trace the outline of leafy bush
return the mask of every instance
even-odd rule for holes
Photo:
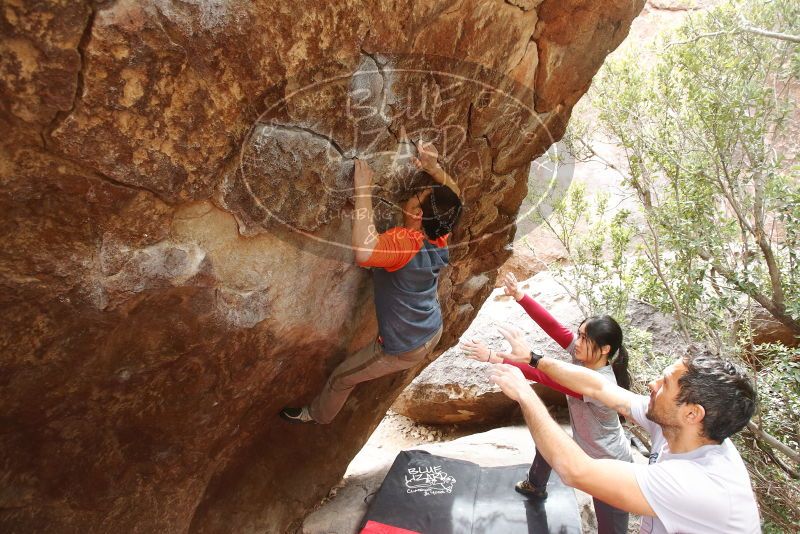
[[[589,95],[598,117],[592,124],[625,152],[624,165],[607,162],[624,176],[623,183],[638,200],[639,212],[609,213],[607,195],[588,198],[585,185],[576,183],[546,222],[568,251],[572,266],[558,268],[556,273],[587,315],[603,310],[622,320],[629,297],[643,299],[675,317],[686,339],[696,339],[748,366],[757,384],[760,406],[754,422],[791,450],[800,451],[800,351],[778,344],[753,346],[749,323],[759,306],[800,337],[800,166],[793,151],[791,122],[798,106],[791,93],[800,86],[800,4],[794,0],[746,0],[723,3],[705,13],[689,16],[680,28],[664,36],[650,53],[655,61],[643,63],[640,49],[607,62],[598,74]],[[760,503],[765,532],[800,531],[798,467],[786,452],[752,432],[742,432],[735,439],[746,462]],[[629,328],[625,336],[632,349],[631,369],[639,388],[668,364],[672,356],[655,353],[646,334]],[[600,156],[592,145],[598,135],[586,124],[572,123],[566,141],[578,159]]]
[[[628,301],[632,290],[633,276],[633,263],[628,252],[634,229],[627,223],[630,212],[624,209],[611,214],[608,208],[608,194],[597,193],[590,201],[587,197],[586,186],[580,182],[573,182],[562,200],[554,206],[552,214],[544,222],[562,244],[571,260],[571,266],[555,265],[551,267],[556,277],[576,302],[586,317],[601,314],[608,314],[624,325]]]

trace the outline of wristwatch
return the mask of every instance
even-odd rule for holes
[[[544,356],[543,352],[535,349],[530,351],[530,365],[535,368],[537,367],[539,362]]]

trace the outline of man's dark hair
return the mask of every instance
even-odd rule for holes
[[[423,214],[422,223],[423,229],[428,239],[436,239],[445,235],[451,232],[458,221],[462,207],[461,201],[455,193],[446,186],[434,186],[431,193],[423,202],[421,207]]]
[[[708,352],[690,348],[689,352],[682,360],[688,371],[678,380],[680,391],[677,398],[678,404],[689,403],[703,405],[705,414],[702,424],[703,436],[720,443],[743,428],[753,415],[756,405],[756,395],[750,379],[732,363]]]

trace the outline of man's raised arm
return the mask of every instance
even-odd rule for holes
[[[606,380],[597,372],[577,365],[544,356],[535,367],[563,386],[584,396],[593,398],[619,413],[627,418],[631,418],[631,404],[637,395]]]
[[[518,368],[503,364],[495,364],[492,370],[491,381],[499,386],[505,395],[519,403],[536,446],[537,454],[541,454],[558,474],[566,485],[579,489],[616,508],[636,514],[654,516],[654,512],[641,490],[636,478],[633,464],[617,460],[591,458],[566,434],[552,418],[544,405],[530,387]]]

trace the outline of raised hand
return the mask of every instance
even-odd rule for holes
[[[417,149],[418,157],[412,158],[412,162],[418,169],[423,170],[429,173],[438,167],[438,151],[432,142],[425,142],[420,139],[414,143]]]
[[[522,332],[512,327],[505,328],[503,327],[498,327],[499,332],[504,336],[511,346],[511,353],[507,355],[502,353],[502,356],[506,356],[507,358],[518,362],[527,363],[530,361],[530,347],[524,338]]]
[[[499,386],[503,393],[513,400],[518,402],[526,396],[535,395],[528,382],[519,368],[510,365],[498,364],[492,366],[490,377],[490,381]]]
[[[520,287],[519,288],[518,282],[514,274],[510,272],[507,272],[503,279],[504,289],[505,294],[514,297],[518,301],[524,297],[524,293]]]
[[[465,352],[465,356],[476,361],[495,363],[502,362],[502,358],[499,358],[494,351],[490,350],[486,344],[478,340],[468,340],[463,342],[459,345]]]
[[[366,161],[356,159],[354,162],[354,186],[356,190],[362,189],[370,189],[373,183],[374,172]]]

